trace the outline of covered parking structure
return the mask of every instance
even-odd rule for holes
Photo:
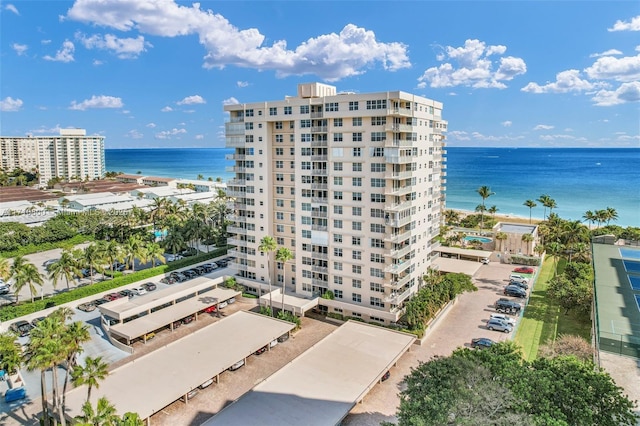
[[[111,371],[98,387],[92,387],[90,403],[94,406],[99,398],[106,397],[115,407],[118,413],[135,412],[149,423],[149,419],[152,415],[212,378],[219,380],[219,375],[236,362],[242,360],[279,337],[290,332],[296,326],[292,323],[246,311],[239,311],[210,325]],[[66,393],[67,417],[72,418],[82,414],[81,408],[87,398],[87,386],[83,385]],[[224,345],[224,350],[219,349]]]
[[[441,246],[434,250],[440,252],[441,257],[479,262],[481,262],[483,258],[488,258],[492,255],[492,251],[481,250],[465,249],[454,247]]]
[[[470,276],[474,276],[477,271],[482,267],[482,263],[475,261],[453,259],[442,257],[438,257],[433,260],[431,267],[441,273],[463,273]]]
[[[250,391],[205,422],[202,426],[246,426],[257,422],[267,425],[293,426],[338,425],[355,405],[380,381],[382,377],[413,344],[416,336],[354,321],[348,321],[301,355],[256,386]]]
[[[261,296],[259,301],[261,306],[269,306],[271,302],[275,309],[283,309],[292,313],[297,316],[304,316],[305,312],[314,309],[318,304],[319,297],[316,297],[311,299],[292,295],[284,293],[284,306],[283,302],[281,289],[278,288],[273,290],[270,294],[268,293]]]

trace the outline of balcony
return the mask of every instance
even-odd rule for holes
[[[314,272],[324,273],[328,273],[328,267],[313,265],[310,269]]]
[[[240,148],[244,147],[246,142],[244,136],[228,136],[228,134],[225,139],[226,143],[225,144],[227,148],[234,148],[232,147]]]
[[[245,186],[247,185],[247,181],[243,179],[232,179],[227,182],[227,186]]]
[[[416,141],[409,139],[387,139],[385,142],[385,147],[389,148],[390,147],[413,147],[416,142]]]
[[[328,170],[326,169],[314,169],[311,171],[313,176],[327,176],[328,174]]]
[[[328,184],[324,183],[312,183],[311,186],[312,189],[325,190],[329,189],[328,188]]]
[[[407,239],[411,237],[411,231],[407,231],[405,232],[393,234],[390,234],[386,237],[384,239],[385,242],[398,243]]]
[[[312,155],[311,157],[311,161],[326,161],[328,160],[328,156],[326,155]]]
[[[396,274],[398,274],[407,269],[412,263],[411,261],[407,260],[401,263],[393,264],[392,264],[385,267],[384,272],[388,272]]]
[[[229,221],[236,222],[244,223],[247,221],[247,217],[246,216],[234,215],[230,215],[226,217]]]
[[[390,250],[385,253],[385,256],[389,256],[393,258],[401,258],[411,252],[412,248],[411,244],[407,244],[406,246],[400,249]]]
[[[406,275],[400,279],[393,281],[393,280],[389,283],[385,283],[385,286],[394,289],[398,289],[404,287],[412,278],[412,274],[408,274]]]
[[[403,108],[397,107],[399,108],[388,108],[387,111],[387,115],[397,115],[405,117],[412,117],[413,115],[413,111],[409,108]]]
[[[385,131],[398,132],[403,132],[410,133],[414,132],[414,126],[405,124],[394,124],[388,123],[385,127]]]
[[[244,173],[251,169],[245,168],[247,167],[237,166],[231,166],[225,168],[225,171],[231,173]]]
[[[386,154],[385,154],[385,159],[387,163],[396,164],[405,164],[410,163],[416,160],[417,156],[409,155]]]
[[[244,240],[242,240],[235,238],[228,238],[227,240],[227,244],[233,246],[246,247],[248,246],[248,242]]]
[[[327,126],[315,126],[311,127],[311,133],[326,133],[328,128]]]
[[[227,189],[226,191],[226,195],[229,197],[239,197],[241,198],[246,196],[246,191],[242,191],[232,190]]]
[[[398,211],[409,208],[413,206],[413,201],[409,200],[406,200],[399,203],[392,203],[386,204],[384,210],[387,211],[393,212]]]
[[[328,260],[329,256],[328,257],[328,253],[312,252],[311,251],[311,255],[312,259],[315,259]]]
[[[406,186],[387,188],[385,189],[385,193],[386,195],[399,196],[405,195],[415,190],[415,187],[412,185],[404,185]]]
[[[246,210],[247,206],[247,204],[242,202],[228,202],[227,204],[227,208],[231,210]]]
[[[233,226],[227,226],[227,232],[230,234],[240,234],[245,235],[249,232],[246,228]]]
[[[230,123],[244,123],[244,116],[232,116],[234,117],[230,117]]]
[[[313,202],[311,203],[318,203],[327,204],[328,202],[328,198],[326,197],[312,197],[311,201]]]
[[[328,288],[329,284],[328,281],[323,280],[316,278],[312,278],[311,283],[312,281],[312,285],[317,286]]]
[[[316,209],[312,209],[311,217],[323,218],[327,218],[328,216],[328,212],[323,210]]]
[[[389,219],[385,220],[385,225],[397,228],[401,227],[410,223],[412,219],[412,215],[409,215],[399,219]]]
[[[393,292],[388,296],[384,298],[385,302],[389,302],[394,304],[398,304],[400,303],[408,297],[411,293],[411,288],[410,288],[399,294],[394,292]]]
[[[236,250],[232,249],[227,251],[227,255],[229,256],[233,256],[239,259],[246,259],[248,258],[248,254],[240,251],[241,250]]]
[[[245,160],[246,156],[243,154],[226,154],[225,157],[225,159],[230,161],[237,160]]]
[[[397,180],[410,178],[413,177],[414,173],[413,171],[393,172],[388,170],[386,173],[385,178]]]
[[[225,124],[225,135],[228,136],[244,135],[245,133],[245,127],[244,123],[232,123],[228,122],[226,123]]]
[[[319,225],[313,224],[312,226],[312,230],[325,232],[328,231],[328,227],[323,225]]]
[[[323,111],[312,111],[310,114],[310,118],[323,118]]]
[[[327,147],[328,145],[328,141],[326,140],[317,140],[311,142],[311,147]]]

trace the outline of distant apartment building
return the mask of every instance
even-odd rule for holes
[[[226,146],[236,151],[227,158],[235,162],[229,169],[236,176],[226,183],[232,211],[228,243],[234,247],[236,279],[251,290],[266,289],[269,276],[274,289],[280,287],[286,278],[286,290],[311,298],[332,291],[334,299],[320,299],[321,310],[387,323],[398,320],[406,302],[417,290],[434,257],[445,201],[445,164],[444,135],[448,123],[442,119],[442,103],[401,91],[369,93],[337,93],[335,87],[318,83],[298,84],[298,95],[281,100],[224,106],[230,117],[225,126]],[[265,235],[275,237],[278,246],[292,249],[296,258],[283,265],[271,259],[269,271],[267,257],[257,248]]]
[[[14,137],[0,136],[0,167],[7,172],[19,168],[27,171],[38,170],[40,174],[39,184],[46,184],[50,179],[57,177],[68,179],[98,179],[103,177],[106,173],[104,146],[104,136],[87,136],[85,129],[60,129],[60,134],[56,136],[38,136]]]

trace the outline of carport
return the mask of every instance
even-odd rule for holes
[[[284,300],[284,310],[293,312],[296,316],[304,316],[305,312],[317,307],[319,298],[317,297],[310,299],[291,295],[285,293]],[[270,302],[272,302],[274,309],[283,309],[281,289],[273,289],[272,293],[263,294],[260,298],[260,306],[269,306]]]
[[[246,358],[254,352],[280,336],[289,332],[296,326],[291,323],[247,311],[240,311],[139,358],[114,370],[101,382],[99,387],[93,387],[90,402],[94,406],[99,398],[106,397],[115,407],[118,413],[135,412],[149,423],[149,417],[212,378],[219,380],[219,375],[236,362]],[[67,417],[72,419],[82,413],[81,408],[87,397],[87,386],[83,385],[70,391],[66,395]]]
[[[131,321],[115,325],[109,328],[109,332],[115,337],[120,337],[125,339],[128,345],[136,338],[143,336],[146,342],[146,335],[161,328],[168,326],[173,330],[173,323],[190,315],[197,315],[197,313],[208,307],[241,295],[239,291],[223,288],[215,288],[212,290],[199,293],[195,296]]]
[[[488,258],[492,255],[493,251],[479,250],[465,249],[454,247],[441,246],[434,250],[441,252],[441,257],[445,257],[479,262],[484,258]]]
[[[266,425],[316,426],[338,425],[355,405],[379,382],[382,377],[413,344],[416,336],[354,321],[348,321],[325,338],[204,423],[203,426],[244,426],[258,423]]]
[[[463,273],[470,276],[474,276],[475,274],[483,265],[477,261],[473,261],[453,259],[442,257],[438,257],[433,260],[431,267],[441,273]]]

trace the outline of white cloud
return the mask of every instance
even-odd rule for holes
[[[92,65],[97,66],[103,65],[103,61],[95,59],[94,61],[93,59]]]
[[[151,128],[155,128],[156,126],[156,124],[152,122],[151,122],[147,124],[146,127]]]
[[[53,41],[49,39],[45,39],[41,40],[41,42],[42,45],[47,45],[51,43]]]
[[[633,18],[629,22],[620,20],[616,21],[613,27],[608,29],[609,32],[620,31],[640,31],[640,15]]]
[[[587,75],[592,79],[605,80],[613,80],[621,82],[630,82],[640,80],[640,54],[635,56],[618,58],[609,56],[600,58],[591,66],[584,70]]]
[[[573,135],[561,134],[556,134],[554,135],[540,135],[539,138],[541,140],[551,142],[559,140],[566,140],[578,142],[586,142],[587,140],[586,138],[582,137],[577,137]]]
[[[178,105],[187,105],[200,104],[204,104],[207,102],[199,95],[191,95],[193,96],[188,96],[183,99],[182,100],[177,102]]]
[[[134,139],[141,139],[145,136],[137,130],[135,129],[128,131],[127,134],[124,136],[126,137]]]
[[[538,85],[537,83],[531,82],[521,89],[521,91],[538,94],[543,93],[557,93],[578,92],[591,90],[597,87],[597,86],[587,80],[580,78],[580,70],[568,70],[557,73],[555,82],[548,82],[544,85]]]
[[[11,4],[7,4],[4,9],[10,11],[19,16],[20,16],[20,14],[18,10],[15,6],[16,5]]]
[[[74,61],[74,55],[75,47],[73,43],[69,40],[65,40],[62,45],[61,49],[57,51],[54,57],[48,55],[44,56],[45,60],[61,62],[65,62],[66,63]]]
[[[14,99],[11,97],[7,97],[2,100],[0,100],[0,111],[5,112],[16,112],[20,110],[23,105],[23,101],[20,99]]]
[[[536,125],[533,129],[534,131],[541,130],[550,130],[554,128],[556,126],[551,125],[539,124],[540,125]]]
[[[81,42],[87,49],[96,49],[112,51],[118,58],[127,59],[137,58],[142,52],[146,51],[146,47],[152,47],[152,45],[144,40],[144,36],[139,36],[135,38],[119,38],[111,34],[100,35],[96,34],[89,37],[79,32],[77,32],[74,37]]]
[[[393,71],[411,66],[407,53],[407,46],[398,42],[385,43],[377,40],[373,32],[349,23],[338,33],[327,34],[308,39],[293,49],[288,49],[286,40],[278,40],[269,45],[264,44],[267,37],[254,28],[241,30],[230,23],[225,17],[210,10],[202,10],[199,3],[194,3],[190,6],[179,5],[173,0],[156,1],[152,0],[77,0],[67,14],[70,19],[116,29],[122,31],[136,30],[141,33],[155,36],[174,37],[196,34],[207,52],[204,58],[204,67],[209,68],[223,68],[228,65],[263,70],[275,70],[278,77],[297,75],[314,74],[329,81],[362,74],[375,63],[380,63],[384,69]]]
[[[471,139],[466,131],[451,131],[447,133],[448,138],[458,140],[469,140]]]
[[[79,103],[73,100],[69,109],[74,110],[79,110],[83,111],[87,109],[104,108],[122,108],[124,105],[120,97],[115,97],[102,95],[98,96],[94,95],[89,99],[87,99]]]
[[[22,55],[28,50],[28,45],[16,43],[15,42],[12,46],[12,48],[16,51],[17,55],[21,56]]]
[[[179,135],[187,133],[188,132],[184,129],[180,129],[174,128],[172,130],[164,131],[159,132],[155,134],[155,138],[158,139],[172,139],[173,136],[179,136]]]
[[[513,122],[508,120],[506,121],[505,121],[501,123],[503,127],[511,127],[512,123]]]
[[[247,87],[249,84],[249,82],[243,81],[237,81],[237,87],[242,88]]]
[[[443,61],[449,59],[456,63],[446,62],[437,67],[428,68],[419,79],[418,88],[424,88],[428,85],[433,88],[463,86],[477,88],[497,88],[502,89],[507,87],[504,81],[509,81],[518,75],[526,73],[526,65],[523,59],[511,56],[501,58],[495,63],[490,56],[505,54],[507,47],[502,45],[488,46],[483,41],[467,39],[462,47],[455,47],[447,46],[444,52],[437,55],[438,59]],[[496,64],[497,70],[493,71]]]
[[[495,136],[491,135],[485,135],[481,133],[476,131],[472,132],[460,131],[452,131],[447,133],[447,139],[451,139],[459,141],[472,141],[470,140],[483,141],[501,142],[508,141],[517,141],[525,138],[524,136],[508,135]]]
[[[232,97],[229,98],[222,101],[223,105],[235,105],[240,103],[236,98]]]
[[[631,135],[625,134],[623,131],[623,133],[618,135],[616,139],[620,141],[640,141],[640,135]]]
[[[609,106],[633,102],[640,102],[640,82],[634,81],[635,82],[624,83],[620,85],[615,91],[603,90],[598,91],[592,99],[597,106]]]
[[[202,134],[197,134],[199,135],[195,135],[195,139],[198,140],[202,140],[204,139],[204,135]]]
[[[32,130],[30,130],[26,133],[33,134],[45,134],[52,135],[59,134],[61,127],[58,123],[55,127],[51,128],[46,128],[42,126],[40,128]]]
[[[170,112],[174,110],[169,106],[166,106],[160,110],[162,111],[160,112]]]
[[[622,52],[616,49],[611,49],[604,51],[605,52],[591,54],[589,57],[591,58],[595,58],[599,57],[616,55],[620,55],[623,53]]]

